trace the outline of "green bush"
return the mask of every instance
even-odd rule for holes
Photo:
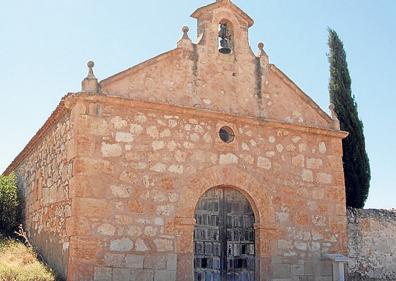
[[[0,176],[0,234],[7,235],[13,235],[19,223],[18,218],[18,206],[19,206],[17,190],[16,181],[16,177],[15,172],[7,176]]]

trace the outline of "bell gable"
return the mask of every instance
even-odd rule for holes
[[[131,99],[182,106],[221,112],[233,115],[273,120],[290,123],[331,129],[334,121],[309,97],[284,74],[275,66],[269,63],[269,59],[264,49],[264,44],[259,43],[259,51],[256,56],[249,45],[248,36],[248,28],[253,25],[253,20],[245,13],[229,0],[221,0],[196,10],[192,15],[198,22],[197,40],[194,44],[188,34],[188,27],[182,27],[183,34],[175,49],[165,53],[101,81],[100,86],[102,93],[113,96],[118,96]]]

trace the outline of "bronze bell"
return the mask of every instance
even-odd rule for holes
[[[219,52],[223,54],[230,54],[232,50],[231,49],[231,35],[227,27],[227,24],[221,24],[220,27],[219,35],[220,39],[220,43]]]

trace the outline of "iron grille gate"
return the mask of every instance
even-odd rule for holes
[[[253,281],[255,277],[255,248],[254,225],[254,215],[248,200],[239,192],[230,188],[219,187],[210,190],[204,194],[198,203],[195,214],[196,222],[194,234],[194,245],[195,249],[194,264],[194,277],[195,281]]]

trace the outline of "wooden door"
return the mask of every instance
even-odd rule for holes
[[[220,187],[209,190],[204,194],[198,203],[195,214],[196,222],[194,234],[194,245],[195,249],[194,264],[194,277],[195,281],[253,281],[255,276],[255,248],[254,225],[254,215],[248,200],[239,192],[232,188]]]

